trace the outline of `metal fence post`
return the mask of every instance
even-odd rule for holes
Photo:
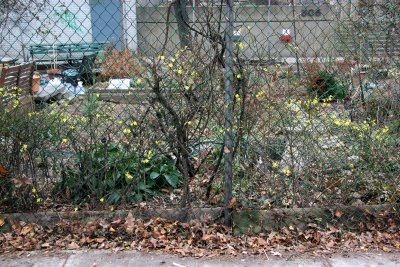
[[[232,169],[233,153],[233,135],[232,128],[233,106],[233,33],[233,25],[234,21],[233,4],[233,0],[227,0],[226,5],[224,10],[226,22],[225,25],[225,68],[224,73],[225,81],[224,88],[225,92],[224,111],[224,224],[231,227],[232,221],[232,209],[229,204],[232,198],[232,179],[233,173]]]

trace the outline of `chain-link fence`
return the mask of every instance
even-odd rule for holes
[[[235,228],[239,233],[250,229],[255,232],[286,227],[335,224],[345,228],[367,229],[372,222],[384,227],[399,219],[400,183],[399,147],[400,71],[400,2],[396,0],[325,1],[273,0],[230,1],[88,0],[3,0],[0,4],[1,111],[0,116],[0,199],[2,212],[92,210],[113,208],[128,209],[139,204],[157,208],[225,208],[225,222],[229,224],[232,209]]]

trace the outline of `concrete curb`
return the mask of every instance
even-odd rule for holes
[[[280,257],[269,255],[254,257],[239,256],[235,257],[224,256],[209,258],[194,258],[188,257],[184,258],[174,255],[155,253],[148,253],[133,251],[112,252],[109,250],[83,250],[81,251],[67,251],[46,253],[44,252],[34,252],[21,256],[14,254],[4,255],[0,256],[0,267],[23,267],[27,266],[38,267],[75,267],[80,266],[95,267],[110,267],[123,266],[146,267],[158,266],[187,267],[226,267],[245,266],[249,267],[254,266],[305,266],[309,267],[320,266],[333,266],[337,267],[348,266],[400,266],[400,253],[385,253],[371,252],[348,254],[343,253],[339,254],[314,256],[306,255],[284,255]]]

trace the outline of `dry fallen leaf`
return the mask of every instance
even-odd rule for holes
[[[22,235],[26,235],[33,229],[32,225],[27,225],[23,227],[20,233]]]
[[[5,223],[5,219],[1,217],[0,218],[0,227],[4,225]]]
[[[210,201],[211,204],[215,204],[222,199],[223,195],[222,193],[219,194],[213,197]]]
[[[337,208],[335,211],[335,215],[338,219],[339,218],[343,215],[342,210],[341,208]]]
[[[230,201],[228,205],[227,204],[227,208],[231,209],[232,208],[236,205],[237,200],[236,197],[233,197]]]
[[[32,180],[24,176],[16,176],[16,177],[12,179],[13,183],[14,183],[15,187],[19,188],[23,186],[30,185],[32,184]]]
[[[75,250],[80,248],[80,246],[75,242],[71,242],[71,243],[67,245],[67,249],[71,250]]]
[[[43,243],[41,246],[41,248],[49,248],[50,246],[50,244],[48,243]]]
[[[202,239],[204,241],[206,241],[212,238],[214,236],[212,235],[207,235],[207,234],[203,236]]]
[[[135,221],[131,212],[129,212],[127,217],[126,218],[124,225],[125,229],[128,234],[131,234],[133,232],[134,224],[135,226]]]
[[[277,256],[281,257],[283,255],[279,252],[275,251],[271,251],[271,252],[273,256]]]
[[[4,166],[2,165],[0,165],[0,177],[5,176],[7,172]]]
[[[258,245],[262,246],[266,246],[268,244],[266,240],[262,238],[257,238],[257,241]]]
[[[102,243],[107,240],[105,239],[107,238],[101,237],[103,238],[97,238],[94,240],[98,243]]]

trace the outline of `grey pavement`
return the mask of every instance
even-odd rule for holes
[[[153,253],[148,253],[133,251],[127,251],[113,252],[105,250],[85,250],[80,251],[44,252],[37,252],[25,253],[19,256],[16,254],[0,255],[0,267],[78,267],[82,266],[87,267],[116,267],[120,266],[149,267],[222,267],[281,266],[305,266],[309,267],[320,266],[334,267],[349,266],[361,267],[386,266],[400,266],[400,253],[386,253],[374,252],[337,254],[318,256],[303,255],[299,256],[289,255],[280,257],[271,255],[260,257],[244,257],[240,256],[232,257],[224,257],[201,258],[181,257],[169,254]]]

